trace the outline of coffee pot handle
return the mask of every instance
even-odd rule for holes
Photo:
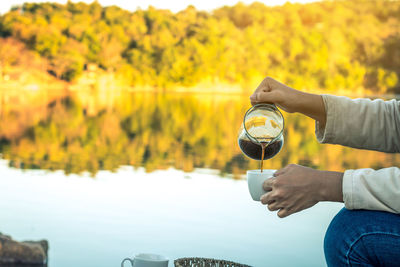
[[[133,260],[129,258],[125,258],[121,263],[121,267],[125,267],[124,266],[125,261],[129,261],[131,263],[132,267],[134,266],[134,260]]]

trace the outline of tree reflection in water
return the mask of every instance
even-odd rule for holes
[[[0,94],[0,152],[3,158],[10,160],[10,165],[18,168],[35,169],[63,170],[67,173],[79,173],[87,171],[95,175],[98,170],[115,170],[122,165],[143,166],[148,171],[172,167],[189,172],[197,168],[209,168],[221,170],[221,174],[231,174],[237,178],[248,169],[255,169],[259,167],[258,162],[248,159],[241,153],[237,144],[237,133],[244,114],[250,104],[246,95],[169,94],[135,93],[112,90],[106,92],[102,91],[61,92],[51,92],[4,93]],[[360,150],[331,145],[319,145],[315,138],[313,121],[301,115],[284,113],[286,121],[285,144],[281,152],[275,158],[265,161],[265,168],[279,169],[289,163],[296,163],[317,168],[331,170],[340,170],[365,167],[378,168],[400,164],[400,155]]]

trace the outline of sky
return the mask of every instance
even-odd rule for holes
[[[186,1],[178,0],[171,0],[167,1],[163,0],[149,0],[145,1],[133,0],[97,0],[103,6],[116,5],[124,9],[132,11],[136,10],[139,6],[142,9],[147,9],[149,5],[153,6],[157,8],[166,9],[171,9],[174,13],[184,9],[189,5],[194,5],[197,9],[209,11],[222,6],[226,5],[231,6],[237,3],[239,0],[190,0]],[[7,12],[11,7],[16,5],[20,5],[25,2],[51,2],[66,3],[68,0],[54,0],[48,1],[38,0],[34,1],[24,0],[0,0],[0,13],[3,14]],[[286,2],[290,2],[305,3],[315,2],[315,0],[289,0],[291,1],[283,0],[258,0],[258,1],[270,6],[277,5],[281,5]],[[253,2],[255,0],[242,0],[240,1],[247,4]],[[82,0],[81,2],[91,3],[94,0]],[[79,2],[74,0],[70,2]]]

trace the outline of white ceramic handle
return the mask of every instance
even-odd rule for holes
[[[133,267],[134,263],[134,260],[133,260],[129,258],[125,258],[121,263],[121,267],[125,267],[124,266],[125,261],[129,261],[131,263],[132,267]]]

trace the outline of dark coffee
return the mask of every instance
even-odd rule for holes
[[[262,160],[262,148],[260,144],[254,143],[253,142],[249,140],[239,139],[239,145],[244,154],[249,157],[256,160]],[[281,139],[279,139],[267,145],[265,149],[264,156],[264,160],[269,159],[275,156],[281,149],[283,145],[283,143]]]
[[[262,150],[262,154],[260,164],[260,169],[262,173],[263,171],[263,164],[265,153],[266,147],[267,147],[269,143],[267,142],[260,142],[260,143]]]

